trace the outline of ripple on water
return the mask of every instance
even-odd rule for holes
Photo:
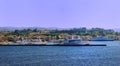
[[[54,47],[50,46],[49,47],[45,46],[21,46],[23,47],[19,46],[1,46],[0,49],[0,66],[119,66],[120,64],[120,54],[119,50],[120,52],[120,47],[114,46],[107,46],[99,47],[101,46],[97,47],[91,46],[92,47],[85,46],[87,47],[83,46],[71,46],[67,47],[59,46],[52,46]]]

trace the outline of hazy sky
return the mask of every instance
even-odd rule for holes
[[[27,27],[31,26],[44,27],[60,27],[64,28],[79,27],[86,27],[90,28],[93,27],[110,28],[120,28],[120,0],[0,0],[0,26],[10,26],[21,27],[25,26]]]

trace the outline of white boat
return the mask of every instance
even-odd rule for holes
[[[110,38],[108,38],[100,36],[101,37],[98,37],[90,39],[90,41],[114,41],[114,39]]]
[[[82,41],[78,39],[71,39],[69,40],[64,40],[62,44],[69,45],[85,45],[90,44],[86,41]]]
[[[72,39],[65,39],[62,44],[67,45],[88,45],[90,44],[86,41],[82,41],[80,38],[80,36],[77,36],[77,39],[75,35],[75,38],[73,35]]]

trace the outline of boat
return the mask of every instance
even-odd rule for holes
[[[64,39],[63,43],[61,44],[66,45],[88,45],[90,44],[86,41],[82,41],[80,37],[80,36],[75,37],[77,36],[73,36],[72,39]]]
[[[66,45],[89,45],[89,43],[85,41],[82,41],[78,39],[71,39],[69,40],[64,40],[63,44]]]
[[[114,39],[110,38],[108,38],[100,36],[101,37],[91,38],[90,41],[114,41]]]

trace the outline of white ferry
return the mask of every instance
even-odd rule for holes
[[[75,37],[77,36],[73,36],[72,39],[65,39],[62,44],[67,45],[89,45],[89,42],[85,41],[82,41],[80,37],[80,36]]]

